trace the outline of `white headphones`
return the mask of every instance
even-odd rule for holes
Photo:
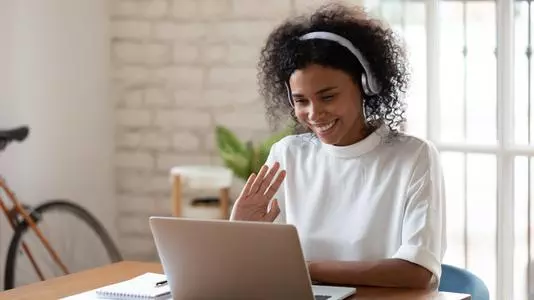
[[[316,31],[305,34],[299,37],[299,40],[321,39],[326,40],[332,41],[337,43],[349,50],[358,60],[362,66],[364,72],[362,73],[361,84],[364,94],[368,96],[372,96],[377,94],[381,91],[381,87],[373,73],[370,67],[369,62],[365,59],[361,53],[350,41],[343,37],[337,34],[329,32],[321,31]],[[288,99],[292,107],[293,103],[289,86],[287,82],[285,83],[288,94]]]

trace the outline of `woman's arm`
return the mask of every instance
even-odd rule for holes
[[[409,288],[428,289],[432,287],[432,273],[425,268],[405,260],[399,259],[385,259],[374,261],[356,261],[352,262],[338,261],[314,261],[308,262],[309,273],[312,281],[326,284],[356,286],[373,286],[388,287]]]

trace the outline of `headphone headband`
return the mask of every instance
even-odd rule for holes
[[[321,31],[315,31],[303,35],[298,38],[302,41],[304,40],[319,39],[327,40],[335,42],[344,47],[352,53],[358,60],[362,66],[364,73],[361,78],[362,80],[361,84],[365,94],[370,95],[375,95],[380,92],[381,88],[374,75],[371,68],[369,63],[364,57],[358,49],[347,39],[337,34],[331,32]],[[288,95],[288,100],[293,107],[293,103],[289,86],[287,82],[285,83]]]
[[[358,60],[362,66],[367,76],[367,79],[371,92],[377,94],[380,90],[380,88],[376,81],[372,71],[369,63],[364,57],[358,49],[347,39],[337,34],[331,32],[321,31],[317,31],[315,32],[311,32],[303,35],[298,39],[301,40],[320,39],[332,41],[337,43],[349,50]]]

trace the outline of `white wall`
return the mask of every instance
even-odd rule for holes
[[[12,48],[13,27],[14,23],[12,18],[14,9],[15,0],[2,0],[0,3],[0,129],[12,123],[15,110],[14,104],[12,101],[12,73],[10,70],[10,63],[12,60]],[[6,248],[10,232],[8,223],[2,217],[0,220],[0,271],[4,271],[4,259],[6,252]],[[0,176],[13,173],[11,168],[15,153],[11,152],[7,154],[0,154]],[[3,278],[3,272],[0,272],[0,278]]]
[[[13,122],[13,116],[16,109],[15,105],[12,101],[13,87],[13,74],[12,69],[13,53],[14,23],[15,0],[2,0],[0,3],[0,128]],[[0,170],[7,165],[1,163],[6,161],[4,160],[0,160]]]
[[[115,236],[115,224],[116,204],[114,192],[114,108],[109,96],[109,63],[108,0],[43,0],[35,1],[1,0],[0,5],[0,128],[22,124],[29,124],[32,132],[25,143],[11,147],[4,154],[0,154],[0,172],[7,178],[24,202],[34,204],[49,198],[67,198],[83,205],[96,215]],[[0,245],[2,250],[8,245],[4,243]]]

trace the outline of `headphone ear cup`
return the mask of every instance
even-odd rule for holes
[[[367,80],[365,73],[362,75],[361,82],[363,83],[361,84],[363,92],[365,96],[372,96],[373,94],[371,91],[371,90],[368,85]],[[366,104],[366,97],[362,97],[362,111],[364,119],[364,121],[367,121]]]
[[[367,117],[366,104],[366,100],[364,96],[362,99],[362,112],[365,123],[366,122],[368,121]]]
[[[370,96],[373,94],[370,88],[369,87],[366,75],[364,72],[362,75],[361,82],[363,83],[361,84],[363,91],[365,95]]]

